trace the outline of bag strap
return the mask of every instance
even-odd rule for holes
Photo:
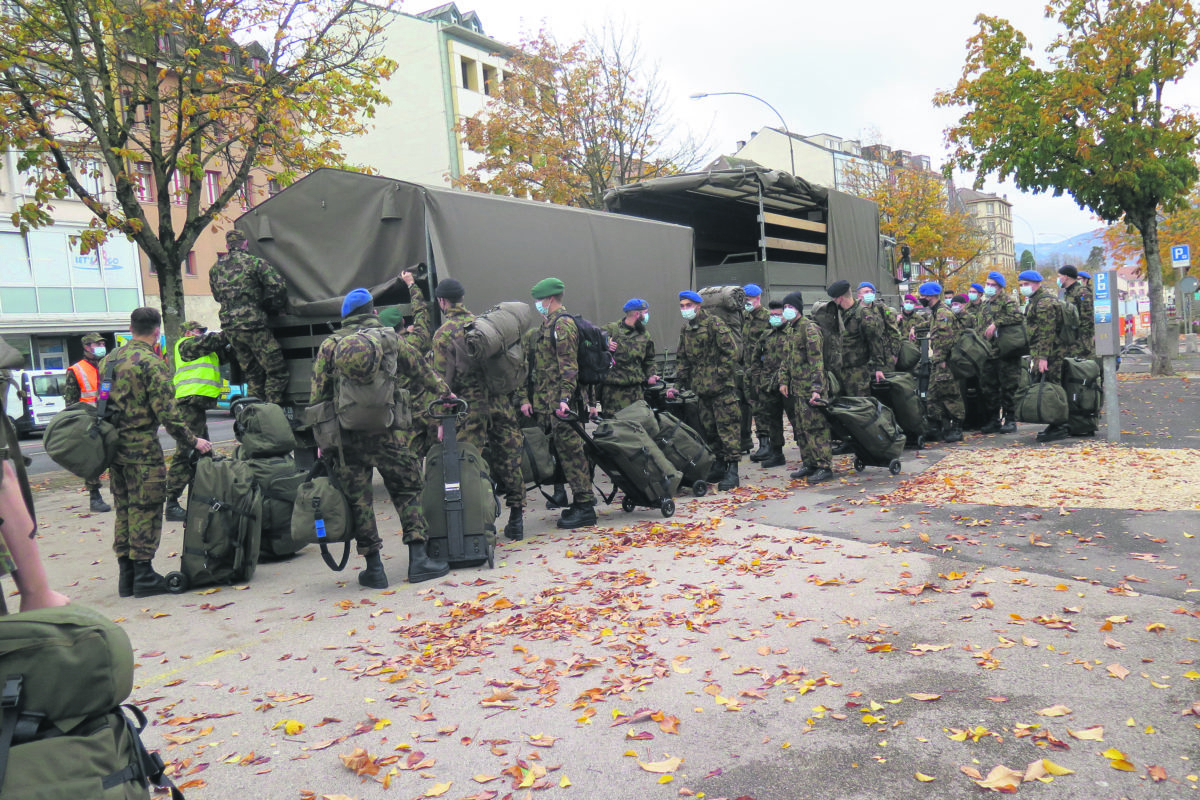
[[[184,796],[165,772],[166,767],[160,755],[148,751],[140,737],[147,724],[147,720],[143,712],[135,705],[125,705],[115,708],[131,739],[132,759],[126,767],[102,779],[102,786],[106,790],[128,782],[133,782],[145,786],[151,783],[160,788],[169,789],[171,800],[184,800]],[[138,720],[136,727],[122,709],[128,709]]]
[[[452,416],[442,419],[443,439],[443,493],[444,507],[443,512],[446,526],[448,550],[452,554],[464,553],[463,511],[464,507],[461,479],[462,481],[460,457],[457,441],[457,418]]]
[[[340,561],[334,558],[322,536],[318,536],[318,543],[322,558],[330,569],[336,572],[340,572],[344,570],[349,560],[352,541],[349,537],[344,543],[344,549]],[[342,492],[341,486],[322,457],[315,461],[306,478],[306,482],[318,477],[324,476],[328,478],[331,484],[337,491]],[[314,520],[323,523],[324,519],[320,509],[314,505]],[[323,524],[317,529],[323,531]]]
[[[0,697],[0,711],[3,715],[3,720],[0,724],[0,786],[2,788],[7,769],[10,752],[19,717],[19,710],[23,680],[22,676],[17,674],[7,676]]]
[[[107,419],[107,409],[113,373],[115,364],[110,361],[107,365],[103,376],[101,380],[98,402],[97,403],[97,427],[99,422]]]

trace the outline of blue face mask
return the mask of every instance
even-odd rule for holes
[[[1029,297],[1033,294],[1035,290],[1032,285],[1024,285],[1020,287],[1020,292],[1022,296]]]
[[[915,309],[915,304],[907,302],[903,304],[904,311],[912,313]]]
[[[749,313],[753,311],[755,307],[751,302],[747,302],[744,307],[745,311]]]
[[[797,318],[799,311],[793,307],[788,306],[783,309],[782,316],[784,320],[791,321]]]
[[[539,314],[545,316],[547,313],[547,308],[540,299],[535,302],[535,307]]]
[[[696,314],[696,310],[693,308],[689,308],[687,309],[681,309],[681,315],[684,320],[691,320],[695,318]]]
[[[773,314],[769,316],[769,324],[775,327],[778,327],[782,325],[784,321],[781,315]]]
[[[645,324],[649,322],[649,311],[644,311],[641,316],[641,321]]]
[[[976,301],[980,295],[976,292],[973,291],[968,293],[968,299],[972,302]]]
[[[107,352],[106,347],[102,345],[94,346],[92,353],[95,357],[100,358],[104,357]]]
[[[943,301],[944,305],[949,306],[951,305],[951,299],[947,298],[946,297]]]
[[[996,286],[988,285],[984,289],[984,295],[990,297],[996,295],[998,290]]]
[[[862,296],[861,301],[865,304],[869,304],[874,302],[876,298],[876,293],[868,292]]]

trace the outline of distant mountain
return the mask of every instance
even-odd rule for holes
[[[1032,252],[1039,263],[1047,263],[1056,257],[1062,258],[1062,263],[1081,265],[1086,261],[1093,247],[1104,246],[1103,237],[1104,229],[1100,228],[1089,232],[1080,234],[1067,239],[1047,242],[1039,240],[1036,244],[1019,242],[1015,243],[1015,251],[1018,261],[1025,250]]]

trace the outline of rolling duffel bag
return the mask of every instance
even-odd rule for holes
[[[615,413],[614,418],[632,421],[639,423],[651,438],[655,438],[658,433],[658,423],[654,412],[645,400],[639,400]]]
[[[209,584],[228,584],[251,580],[258,562],[261,538],[262,495],[253,471],[246,461],[208,456],[198,458],[189,491],[180,571],[166,574],[169,589],[174,593]]]
[[[234,458],[245,462],[252,472],[262,494],[260,555],[279,557],[293,554],[304,548],[308,542],[293,539],[291,519],[298,489],[307,478],[308,471],[298,469],[292,456],[284,455],[267,458],[246,458],[244,446],[235,449]]]
[[[466,412],[467,404],[461,400],[433,402],[429,410],[430,415],[442,423],[442,440],[430,449],[425,461],[425,482],[421,497],[422,509],[427,524],[426,537],[426,550],[430,558],[445,561],[454,567],[477,566],[485,562],[493,567],[496,536],[495,521],[500,511],[487,463],[474,445],[457,441],[457,414]]]
[[[924,405],[918,396],[917,387],[917,378],[907,371],[897,373],[884,373],[884,381],[871,383],[872,393],[892,410],[895,420],[909,437],[923,436],[928,427],[926,423]]]
[[[695,488],[695,483],[705,481],[715,458],[712,452],[699,434],[668,411],[658,412],[657,422],[658,432],[653,438],[658,447],[676,469],[682,473],[682,483]]]
[[[600,421],[592,435],[594,445],[604,459],[651,501],[658,501],[672,498],[679,487],[682,476],[640,424],[628,420],[612,419]]]
[[[857,455],[865,464],[886,465],[895,460],[903,453],[906,437],[891,410],[875,398],[855,397],[842,397],[831,401],[823,407],[827,416],[834,424],[835,430],[839,429],[853,441]]]

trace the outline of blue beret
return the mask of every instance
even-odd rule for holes
[[[743,289],[747,297],[757,297],[762,295],[763,290],[758,284],[751,283],[744,286]]]
[[[701,295],[695,291],[687,290],[679,293],[679,299],[682,300],[686,299],[698,303],[703,303],[703,299]]]
[[[1018,277],[1020,281],[1043,282],[1043,277],[1037,270],[1025,270],[1020,273]]]
[[[346,317],[354,310],[373,301],[372,296],[369,291],[363,288],[356,288],[347,294],[344,299],[341,310],[341,316]]]
[[[860,289],[865,287],[870,289],[872,292],[876,291],[876,287],[873,283],[864,281],[865,282],[860,283],[858,287]]]
[[[639,298],[631,298],[623,307],[623,311],[627,313],[634,311],[644,310],[648,309],[648,302]]]
[[[974,289],[979,293],[983,293],[984,288],[981,284],[977,283],[971,283],[970,288]]]
[[[925,282],[919,288],[919,294],[922,296],[932,296],[941,295],[943,291],[941,285],[936,282]]]
[[[1091,279],[1092,277],[1090,273],[1086,271],[1079,271],[1078,274],[1079,278]]]
[[[996,282],[1001,288],[1006,288],[1006,279],[1002,273],[995,271],[988,272],[987,278]]]

